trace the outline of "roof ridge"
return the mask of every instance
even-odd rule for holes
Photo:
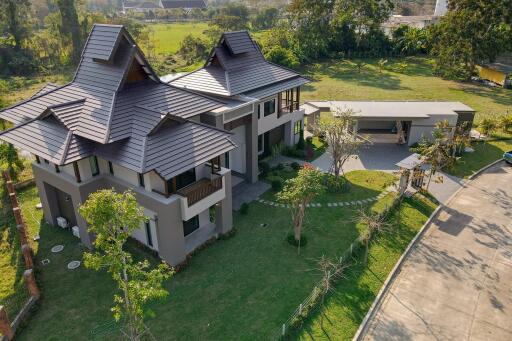
[[[64,150],[61,157],[59,161],[59,164],[63,164],[64,161],[70,146],[70,144],[71,138],[73,134],[71,130],[68,130],[68,134],[66,138],[66,140],[64,144]]]
[[[112,100],[110,109],[109,114],[109,118],[107,124],[107,128],[105,134],[105,143],[108,143],[110,140],[111,125],[113,118],[114,115],[113,114],[115,105],[117,98],[118,91],[115,91],[112,96]]]

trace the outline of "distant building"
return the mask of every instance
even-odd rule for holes
[[[406,25],[412,27],[422,29],[427,27],[438,22],[439,17],[428,15],[412,16],[392,15],[388,21],[382,25],[382,27],[385,33],[390,36],[394,30],[398,27],[402,25]]]
[[[140,12],[145,12],[151,10],[155,10],[164,8],[163,7],[161,1],[154,2],[146,0],[147,1],[123,1],[122,6],[123,4],[123,12],[131,11]]]
[[[447,1],[445,0],[437,0],[434,12],[434,16],[444,16],[447,12],[448,11],[447,6]]]
[[[161,3],[164,9],[182,9],[186,10],[199,9],[205,9],[207,6],[204,0],[162,0]]]
[[[498,57],[494,63],[483,64],[478,66],[479,75],[481,79],[487,80],[500,85],[505,88],[512,88],[512,55],[503,55]]]

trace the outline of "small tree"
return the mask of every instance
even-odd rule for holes
[[[298,248],[298,254],[300,254],[300,246],[302,226],[306,207],[315,197],[324,192],[325,188],[322,183],[323,179],[323,174],[319,171],[309,164],[305,164],[304,167],[299,170],[296,177],[286,181],[282,190],[277,195],[278,200],[282,202],[290,205],[293,223],[295,241],[297,242]]]
[[[368,259],[369,249],[369,244],[372,238],[378,233],[388,228],[389,226],[384,215],[372,212],[361,207],[356,217],[357,221],[363,224],[365,228],[361,234],[360,239],[363,243],[365,247],[364,260],[365,265]]]
[[[85,218],[89,225],[89,231],[95,234],[96,238],[94,242],[96,249],[95,253],[84,253],[84,263],[86,267],[91,268],[97,271],[105,267],[117,284],[122,295],[114,294],[115,306],[111,309],[117,321],[124,319],[127,328],[124,332],[129,340],[138,341],[148,331],[143,320],[146,312],[143,305],[150,300],[164,297],[169,294],[162,286],[163,281],[169,278],[173,274],[169,267],[164,263],[149,271],[149,262],[145,260],[141,262],[134,262],[131,254],[124,250],[125,243],[134,230],[138,228],[145,219],[142,208],[138,206],[134,195],[129,191],[120,194],[110,190],[101,190],[90,195],[86,202],[79,209],[80,214]]]
[[[497,123],[495,118],[493,117],[487,117],[483,119],[479,123],[478,127],[480,128],[481,133],[482,133],[487,136],[491,135],[496,129],[497,127]]]
[[[8,143],[0,143],[0,166],[3,170],[7,170],[13,182],[17,182],[19,178],[19,174],[23,171],[24,167],[23,161],[19,157],[18,153],[16,149],[12,144]]]
[[[345,109],[336,108],[336,110],[334,114],[335,118],[331,120],[320,122],[319,129],[325,133],[325,139],[328,145],[328,149],[332,158],[332,162],[330,171],[335,175],[336,180],[338,180],[341,172],[343,175],[343,166],[347,160],[358,152],[362,142],[356,138],[353,128],[356,122],[354,110],[349,108]]]
[[[356,67],[358,71],[358,73],[361,73],[362,70],[366,64],[366,63],[360,60],[356,60],[358,61],[355,61]]]
[[[512,114],[508,114],[508,113],[501,116],[499,121],[499,125],[502,131],[506,133],[512,131]]]
[[[320,282],[321,296],[321,305],[323,308],[325,301],[325,297],[329,292],[334,291],[333,282],[343,276],[343,273],[346,267],[346,265],[334,263],[326,258],[323,254],[318,263],[318,267],[322,274],[322,278]],[[323,328],[324,314],[322,310],[320,315],[321,319],[320,322],[322,330]]]
[[[383,71],[385,67],[388,62],[388,60],[386,59],[381,59],[378,61],[378,65],[379,73],[383,73],[381,72]]]

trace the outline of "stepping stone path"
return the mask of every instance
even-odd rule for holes
[[[391,192],[395,192],[395,190],[390,187],[382,192],[377,196],[365,199],[353,201],[338,202],[326,203],[326,207],[332,208],[339,207],[354,205],[361,205],[373,202],[378,200],[382,198]],[[258,202],[267,205],[275,207],[288,208],[291,206],[289,205],[275,202],[262,199],[258,199]],[[311,203],[306,205],[307,208],[317,208],[324,207],[321,203]]]

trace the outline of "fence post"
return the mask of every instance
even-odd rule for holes
[[[343,262],[343,258],[344,257],[340,256],[339,263],[342,264]]]
[[[4,335],[7,339],[8,340],[12,340],[14,337],[14,333],[12,329],[5,309],[4,306],[0,306],[0,333]]]
[[[284,323],[282,326],[282,336],[284,336],[286,331],[286,326]]]
[[[303,305],[302,302],[299,306],[299,315],[302,314]]]
[[[30,246],[26,243],[22,245],[21,248],[24,258],[27,270],[28,269],[32,269],[33,267],[33,260],[32,258]]]
[[[353,242],[350,246],[350,253],[352,256],[353,252]]]
[[[24,275],[28,290],[31,296],[34,296],[35,298],[39,298],[40,294],[37,284],[35,280],[33,269],[29,269],[25,271],[23,275]]]

